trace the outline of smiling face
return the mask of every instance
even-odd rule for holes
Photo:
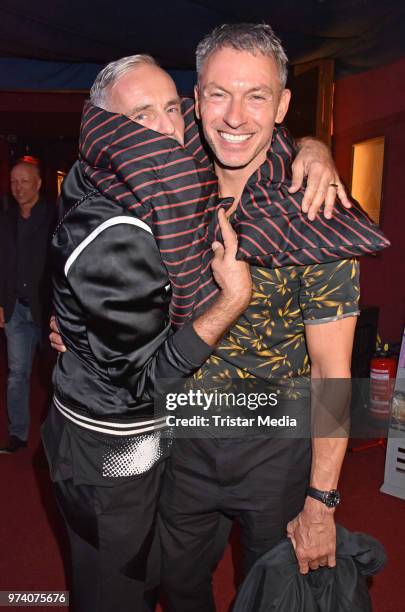
[[[10,184],[12,194],[20,207],[31,207],[39,200],[39,193],[41,185],[41,181],[37,167],[27,163],[20,163],[12,168],[10,175]]]
[[[124,115],[146,127],[174,139],[182,145],[184,141],[184,122],[181,111],[180,99],[174,82],[168,74],[158,66],[147,64],[142,64],[120,77],[109,91],[108,100],[110,110]]]
[[[243,174],[246,180],[264,161],[270,145],[275,122],[281,122],[287,111],[290,98],[290,91],[281,88],[278,68],[275,59],[260,52],[239,51],[229,47],[223,47],[210,55],[203,65],[198,84],[195,88],[197,117],[201,118],[204,134],[215,156],[217,173],[222,170],[233,170]]]

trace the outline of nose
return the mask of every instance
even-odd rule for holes
[[[242,100],[231,99],[226,107],[226,111],[223,118],[226,123],[231,127],[235,129],[243,125],[246,121],[246,117],[245,112],[244,105]]]

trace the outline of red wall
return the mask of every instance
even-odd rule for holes
[[[349,187],[351,178],[352,148],[353,143],[370,138],[381,136],[385,136],[385,151],[381,216],[381,227],[391,242],[391,247],[376,256],[363,257],[361,265],[362,305],[376,305],[380,307],[379,330],[384,341],[400,342],[405,319],[405,57],[392,64],[338,80],[335,86],[334,113],[334,149],[337,166],[342,177]]]

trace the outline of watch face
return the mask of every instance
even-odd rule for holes
[[[327,507],[332,508],[336,507],[340,502],[340,493],[336,490],[330,490],[325,497],[325,503]]]

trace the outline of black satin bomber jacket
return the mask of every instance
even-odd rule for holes
[[[56,405],[65,416],[77,424],[93,423],[102,418],[104,431],[132,434],[153,429],[153,400],[161,379],[186,378],[200,367],[213,351],[196,333],[191,322],[173,334],[169,319],[170,285],[166,269],[151,231],[147,224],[135,217],[122,206],[100,194],[83,174],[78,161],[65,180],[62,189],[60,220],[52,241],[54,264],[54,306],[61,335],[68,350],[59,355],[53,378]]]

